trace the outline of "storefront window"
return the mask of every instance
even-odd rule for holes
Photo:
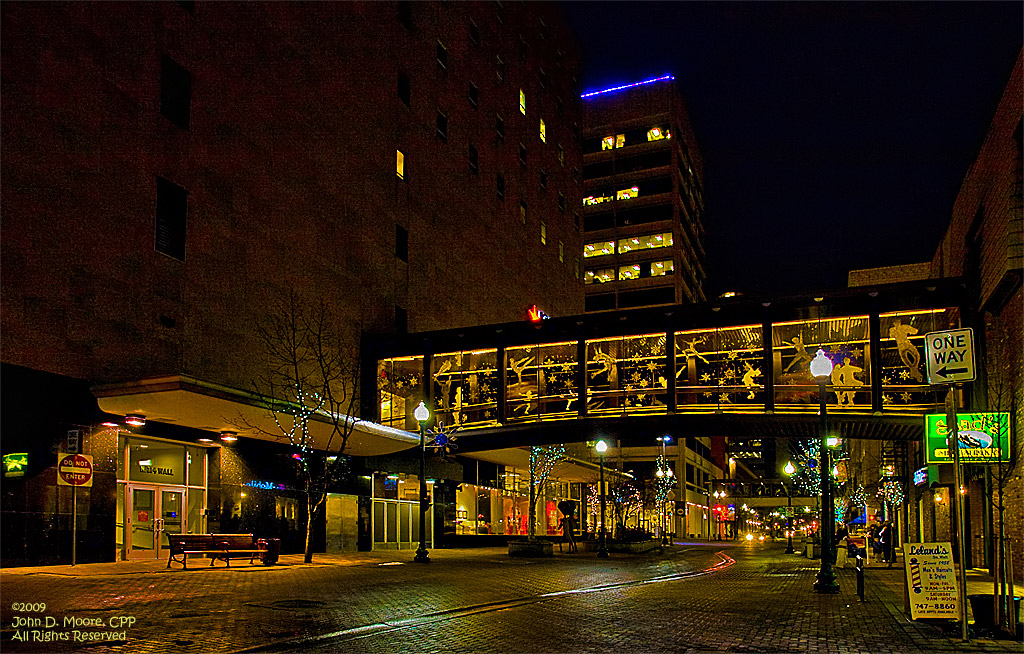
[[[128,480],[132,481],[174,485],[185,485],[185,447],[178,445],[167,444],[159,441],[140,442],[133,439],[129,443],[129,463]]]

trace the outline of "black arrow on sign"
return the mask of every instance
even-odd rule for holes
[[[938,370],[936,374],[943,377],[947,377],[954,374],[967,373],[969,368],[951,368],[944,366]]]

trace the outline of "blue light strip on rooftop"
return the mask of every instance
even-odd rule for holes
[[[622,85],[601,90],[587,93],[581,95],[582,99],[601,94],[613,92],[625,89],[653,83],[666,80],[674,80],[674,76],[670,75],[666,75],[661,77],[624,85]]]

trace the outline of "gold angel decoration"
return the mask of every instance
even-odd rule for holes
[[[754,399],[759,386],[754,380],[754,378],[760,376],[761,372],[759,368],[755,368],[748,362],[744,360],[744,364],[746,371],[742,377],[742,382],[744,386],[748,391],[747,399]]]
[[[596,376],[601,374],[608,373],[616,362],[615,358],[609,354],[605,353],[599,345],[596,349],[594,356],[588,363],[600,365],[600,369],[594,372],[592,376]]]

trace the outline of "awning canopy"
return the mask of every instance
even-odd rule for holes
[[[240,436],[280,443],[287,441],[276,426],[270,413],[264,408],[266,400],[255,394],[181,375],[94,386],[92,390],[103,412],[120,415],[138,414],[150,420],[218,433],[226,431],[237,432]],[[347,445],[346,454],[364,456],[388,454],[407,449],[419,441],[419,435],[370,422],[360,421],[355,424]],[[332,428],[328,418],[319,416],[310,421],[314,447],[321,450],[338,451],[337,437],[330,443]]]

